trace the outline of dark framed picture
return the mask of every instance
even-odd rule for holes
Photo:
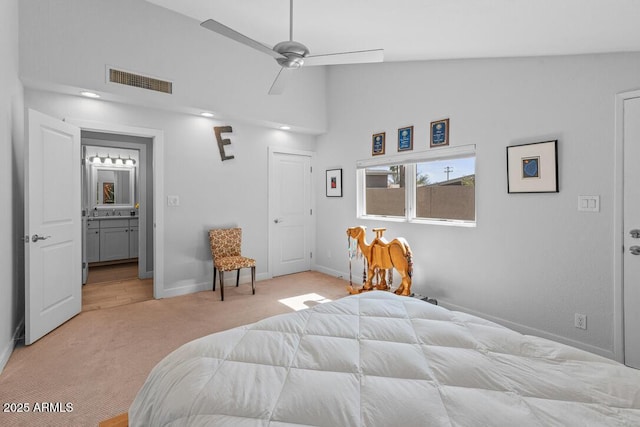
[[[374,134],[373,133],[372,140],[372,155],[381,155],[385,153],[385,132]]]
[[[430,147],[449,146],[449,118],[441,120],[431,122],[430,129]]]
[[[409,151],[413,149],[413,126],[409,126],[402,128],[398,129],[398,145],[397,152],[405,151]]]
[[[342,169],[331,169],[326,171],[326,197],[342,197]]]
[[[557,144],[557,140],[526,144],[507,147],[507,159],[508,193],[540,193],[559,192],[558,177]]]

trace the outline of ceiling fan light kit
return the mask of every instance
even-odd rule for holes
[[[270,89],[269,94],[282,94],[292,74],[290,71],[301,68],[306,62],[306,66],[313,66],[383,62],[383,49],[378,49],[309,56],[310,51],[305,45],[293,40],[293,0],[290,0],[290,40],[281,42],[271,48],[236,31],[212,19],[208,19],[200,24],[203,27],[219,34],[269,55],[276,59],[277,63],[282,67]]]

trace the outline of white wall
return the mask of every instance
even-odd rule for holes
[[[360,225],[388,227],[385,237],[405,236],[413,249],[415,268],[413,291],[438,298],[443,304],[493,318],[520,330],[557,338],[613,358],[614,346],[613,280],[614,108],[615,93],[640,87],[640,54],[400,63],[337,67],[330,69],[328,106],[330,131],[318,139],[317,169],[344,168],[344,198],[318,198],[317,263],[321,270],[337,274],[349,274],[344,234],[347,226]],[[428,150],[429,121],[450,117],[452,145],[477,144],[477,229],[356,220],[355,161],[371,157],[371,134],[387,131],[387,156],[396,153],[398,127],[415,125],[414,151]],[[542,140],[559,139],[559,194],[507,194],[505,146]],[[601,195],[600,213],[578,213],[577,195]],[[588,315],[588,330],[574,328],[574,312]],[[317,194],[324,195],[324,176],[317,176]],[[361,267],[354,267],[356,281],[360,281]]]
[[[0,364],[0,372],[5,365],[13,349],[15,339],[24,314],[24,294],[22,284],[24,275],[20,266],[24,257],[24,243],[18,239],[23,235],[23,164],[23,89],[18,77],[18,0],[0,2],[0,78],[0,142],[0,180],[3,184],[0,188],[0,196],[3,201],[3,207],[0,211]]]
[[[97,91],[107,98],[162,108],[174,108],[178,106],[195,110],[210,110],[230,119],[250,120],[256,123],[286,123],[302,131],[316,133],[326,130],[325,93],[325,67],[310,67],[296,71],[296,77],[283,95],[271,96],[267,93],[280,68],[273,58],[202,28],[197,21],[141,0],[21,0],[20,5],[20,70],[25,86],[58,90],[73,93],[86,89]],[[172,81],[174,94],[170,95],[106,82],[106,66]]]
[[[164,277],[162,296],[170,296],[211,288],[212,264],[207,232],[211,228],[221,226],[239,226],[243,228],[243,253],[257,260],[257,279],[268,278],[268,198],[267,166],[268,162],[268,147],[282,147],[315,151],[315,137],[229,121],[221,121],[190,115],[47,92],[25,89],[25,106],[54,117],[83,121],[94,121],[125,126],[161,130],[164,135],[164,194],[179,196],[179,207],[166,207],[166,200],[162,203],[164,222],[156,225],[164,234],[164,260],[155,260],[163,263]],[[234,132],[223,135],[233,142],[225,147],[227,154],[233,154],[236,158],[222,162],[212,127],[231,125]]]

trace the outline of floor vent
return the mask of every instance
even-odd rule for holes
[[[109,81],[115,83],[161,92],[171,94],[172,92],[172,82],[165,81],[145,76],[119,70],[113,69],[109,69]]]

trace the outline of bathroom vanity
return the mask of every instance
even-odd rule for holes
[[[129,261],[138,257],[138,217],[114,216],[107,217],[90,217],[87,219],[86,236],[86,261],[89,263],[124,260]]]

